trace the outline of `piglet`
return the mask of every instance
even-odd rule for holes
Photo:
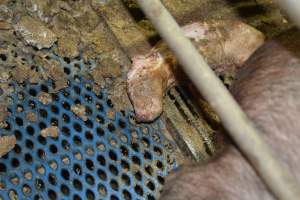
[[[259,46],[263,44],[264,40],[263,34],[254,28],[240,21],[232,20],[212,20],[204,22],[196,22],[182,27],[182,31],[186,37],[190,38],[196,48],[204,57],[207,62],[218,75],[224,76],[236,73],[236,71]],[[167,89],[174,84],[176,79],[174,74],[177,70],[178,63],[164,42],[159,42],[147,55],[137,55],[132,58],[132,67],[127,75],[127,83],[128,93],[136,114],[136,121],[141,122],[150,122],[157,118],[162,113],[162,101]],[[183,74],[177,74],[177,78],[181,76]]]

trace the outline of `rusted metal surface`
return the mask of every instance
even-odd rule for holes
[[[164,103],[164,110],[167,117],[166,122],[169,128],[171,134],[180,147],[184,154],[189,157],[193,160],[202,161],[207,160],[215,152],[215,148],[212,143],[212,139],[214,132],[208,125],[200,115],[190,106],[194,106],[188,102],[185,102],[185,97],[181,95],[179,90],[172,88],[168,93]]]

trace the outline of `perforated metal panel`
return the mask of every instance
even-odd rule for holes
[[[85,81],[74,73],[74,64],[80,70],[84,65],[81,59],[69,64],[56,57],[64,66],[69,78],[69,87],[55,94],[51,94],[54,101],[45,106],[37,99],[41,91],[48,93],[53,85],[51,81],[41,85],[24,84],[21,86],[15,85],[16,92],[11,96],[13,104],[10,108],[11,115],[7,118],[8,128],[1,130],[0,135],[15,135],[17,139],[17,144],[13,150],[0,159],[0,199],[51,199],[72,199],[76,200],[85,199],[109,199],[113,200],[130,199],[156,199],[164,182],[164,178],[168,172],[176,167],[176,160],[171,156],[172,148],[165,148],[171,144],[160,133],[161,124],[159,120],[152,124],[142,125],[136,125],[132,119],[134,114],[127,112],[114,112],[113,103],[108,97],[105,90],[96,95],[92,90],[92,82]],[[71,106],[76,104],[85,105],[87,119],[85,122],[71,111]],[[59,136],[55,138],[41,136],[41,130],[51,126],[59,126]],[[37,118],[36,122],[31,122],[26,117],[28,113],[34,113]]]

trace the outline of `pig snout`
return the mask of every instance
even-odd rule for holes
[[[134,107],[137,122],[143,122],[152,121],[160,115],[162,111],[162,104],[163,98],[165,94],[165,90],[174,83],[174,80],[169,63],[165,61],[164,57],[158,52],[152,50],[148,55],[144,56],[140,55],[133,58],[132,67],[127,76],[127,84],[129,97]]]

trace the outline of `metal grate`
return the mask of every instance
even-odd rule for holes
[[[69,63],[60,58],[54,58],[61,61],[69,78],[69,87],[55,94],[51,94],[53,99],[50,104],[44,105],[38,99],[39,92],[51,92],[52,84],[51,80],[41,85],[24,84],[20,86],[15,84],[15,93],[11,96],[13,104],[9,109],[11,113],[7,120],[8,128],[1,130],[1,135],[15,135],[17,139],[17,144],[13,150],[0,159],[0,199],[48,199],[52,200],[59,199],[71,199],[75,200],[86,199],[90,200],[97,199],[125,200],[136,199],[156,199],[164,182],[164,178],[168,172],[176,167],[175,159],[171,155],[172,149],[166,149],[165,145],[170,144],[160,133],[161,122],[157,120],[154,124],[136,125],[132,119],[133,114],[129,112],[114,112],[113,103],[108,97],[104,89],[97,96],[92,90],[92,82],[87,81],[73,73],[74,69],[85,67],[82,60]],[[83,121],[71,111],[71,106],[76,104],[85,105],[87,120]],[[51,126],[59,126],[59,136],[55,138],[41,136],[41,130]],[[34,113],[37,118],[35,122],[29,121],[26,116],[30,112]],[[114,113],[113,118],[110,113]]]

